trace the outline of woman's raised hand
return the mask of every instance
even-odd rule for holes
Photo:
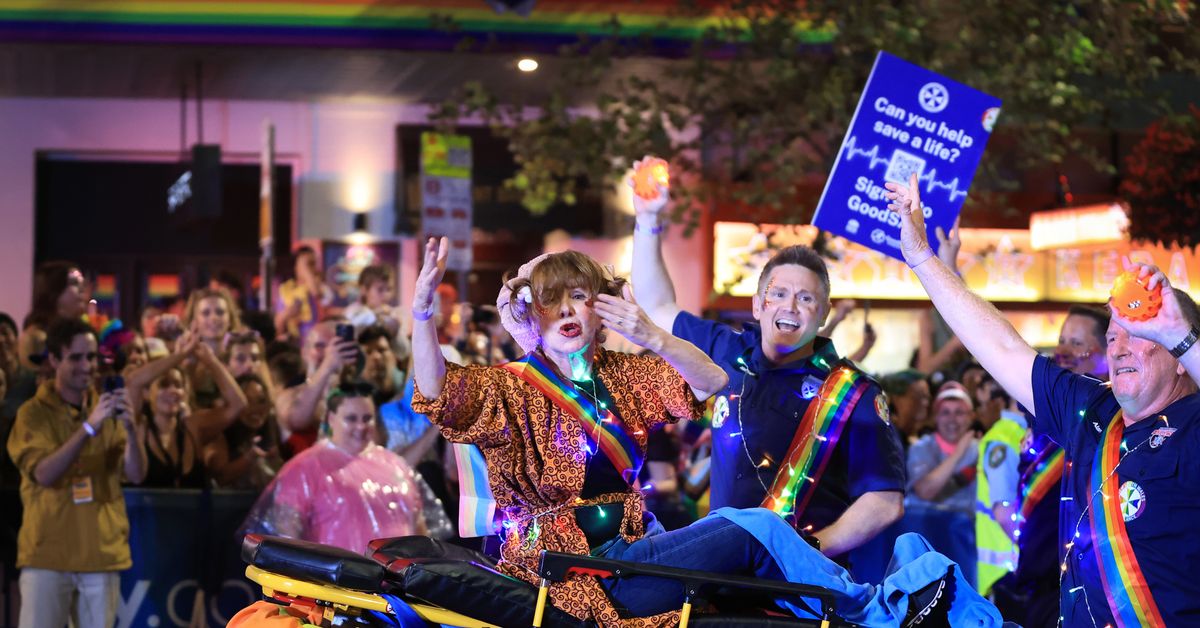
[[[433,302],[437,287],[444,276],[449,249],[449,241],[447,237],[436,238],[430,237],[426,243],[423,264],[417,279],[414,292],[412,306],[415,320],[427,320],[432,314]]]
[[[657,352],[661,346],[663,330],[655,324],[634,299],[631,286],[627,282],[622,289],[622,298],[600,293],[596,298],[595,309],[607,328],[620,334],[631,342],[641,347]]]

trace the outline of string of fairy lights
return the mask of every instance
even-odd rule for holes
[[[1117,473],[1125,459],[1150,441],[1149,436],[1133,448],[1128,448],[1127,443],[1123,438],[1121,445],[1122,454],[1117,463],[1109,474],[1103,478],[1098,489],[1092,493],[1076,521],[1071,539],[1064,546],[1065,552],[1062,560],[1059,565],[1059,589],[1061,592],[1069,567],[1071,556],[1075,549],[1076,540],[1081,538],[1081,527],[1098,495],[1106,502],[1114,497],[1104,492],[1104,488],[1109,480]],[[1082,593],[1086,609],[1093,627],[1099,628],[1094,615],[1084,586],[1080,585],[1072,588],[1067,592],[1074,594]],[[1073,460],[1066,460],[1065,465],[1064,477],[1070,477],[1067,473],[1073,465]],[[1159,415],[1158,420],[1162,420],[1169,427],[1169,422],[1165,415]],[[1063,501],[1072,501],[1073,497],[1064,495],[1059,499]],[[1060,613],[1058,620],[1058,626],[1062,626],[1065,619]],[[1079,411],[1079,417],[1085,417],[1087,413],[1086,409]],[[1112,628],[1107,624],[1104,628]],[[1019,536],[1020,530],[1015,533]]]
[[[573,381],[589,383],[592,388],[590,392],[579,385],[565,391],[574,398],[576,390],[583,392],[586,397],[590,397],[600,416],[591,435],[593,441],[599,443],[599,435],[602,428],[601,423],[614,423],[613,416],[606,403],[598,398],[597,383],[589,368],[586,372],[576,372],[572,374],[580,378]],[[540,518],[568,507],[575,508],[583,504],[585,500],[577,498],[572,502],[567,502],[538,511],[526,517],[531,522],[522,545],[528,549],[536,543],[541,531]],[[585,455],[585,465],[597,451],[592,448],[585,428],[580,438],[580,446]],[[501,525],[507,536],[519,524],[505,512]],[[596,504],[599,518],[606,518],[607,514],[601,504]],[[653,490],[653,484],[648,482],[639,489],[644,492]],[[635,436],[644,434],[644,430],[635,430],[630,433]]]
[[[763,452],[761,459],[756,463],[754,455],[750,452],[748,443],[744,435],[744,426],[742,420],[742,404],[740,400],[744,395],[747,377],[743,375],[738,395],[730,394],[728,400],[738,402],[735,417],[737,425],[737,430],[729,433],[727,437],[741,439],[742,450],[755,471],[755,478],[762,488],[765,496],[770,494],[770,489],[763,481],[758,469],[768,469],[775,463],[767,453]],[[813,361],[826,370],[830,369],[829,363],[819,354],[813,354]],[[749,375],[749,368],[743,357],[739,356],[735,361],[744,375]],[[780,498],[790,501],[793,496],[793,492],[785,487],[780,494]],[[797,471],[790,463],[782,471],[787,473],[789,478],[794,477]],[[828,437],[818,434],[815,430],[809,434],[819,441],[826,442]],[[816,482],[811,476],[804,474],[801,478],[800,482]],[[814,396],[810,403],[821,402],[824,398]],[[790,513],[790,507],[787,512],[778,513],[785,516]]]

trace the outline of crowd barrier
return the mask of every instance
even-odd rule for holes
[[[116,624],[117,628],[184,628],[202,613],[210,627],[223,626],[238,611],[259,598],[259,594],[243,576],[244,566],[239,556],[240,542],[235,533],[258,495],[250,492],[150,489],[127,488],[125,496],[130,525],[130,541],[134,568],[121,573],[121,595]],[[13,521],[12,512],[20,512],[19,493],[14,489],[0,491],[0,507],[4,512],[2,533],[4,567],[0,624],[16,627],[16,573],[11,569],[19,520]]]

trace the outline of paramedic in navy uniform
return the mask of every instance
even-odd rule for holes
[[[1196,625],[1200,620],[1200,580],[1194,573],[1200,559],[1200,456],[1200,395],[1196,395],[1200,372],[1200,350],[1193,347],[1200,330],[1195,303],[1185,294],[1172,288],[1156,267],[1141,265],[1130,267],[1149,279],[1148,288],[1162,287],[1162,309],[1150,321],[1132,322],[1114,313],[1106,333],[1110,385],[1065,370],[1032,349],[994,307],[973,293],[934,256],[927,240],[915,178],[907,185],[888,183],[890,208],[901,215],[901,249],[938,311],[982,365],[1026,408],[1034,409],[1033,431],[1056,440],[1067,452],[1059,535],[1064,554],[1060,606],[1063,626]]]
[[[816,335],[830,312],[828,272],[823,261],[813,249],[797,245],[780,250],[764,267],[752,304],[756,324],[744,324],[742,332],[680,310],[662,254],[660,237],[665,226],[661,214],[669,201],[666,188],[660,188],[659,198],[650,201],[633,194],[636,213],[632,274],[635,297],[656,324],[700,348],[729,374],[729,385],[716,396],[713,413],[713,450],[710,497],[712,510],[722,507],[748,508],[762,505],[814,394],[839,359],[831,340]],[[797,528],[810,531],[824,555],[838,558],[874,537],[902,515],[905,469],[903,452],[897,432],[890,422],[885,395],[873,381],[857,401],[807,507],[797,518]]]

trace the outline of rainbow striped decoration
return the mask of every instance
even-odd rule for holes
[[[620,18],[620,37],[650,37],[656,48],[665,47],[681,54],[710,27],[722,23],[716,7],[702,7],[703,11],[685,14],[676,0],[539,0],[530,15],[498,14],[482,0],[58,0],[51,2],[24,0],[0,0],[0,40],[48,41],[375,48],[452,51],[464,37],[485,38],[502,49],[553,52],[560,44],[573,42],[581,35],[603,37],[612,35],[612,18]],[[834,29],[801,22],[795,27],[799,42],[824,45],[833,39]],[[437,27],[447,17],[456,27],[455,33]]]
[[[599,450],[610,460],[621,476],[631,483],[636,478],[644,459],[642,450],[627,432],[622,421],[614,410],[602,406],[598,408],[581,394],[574,385],[559,378],[552,368],[534,352],[529,352],[525,357],[499,366],[517,376],[550,399],[560,410],[576,419],[589,439],[597,441]]]
[[[181,283],[178,275],[160,274],[153,274],[148,277],[147,282],[147,294],[148,298],[155,299],[172,298],[180,296],[181,292]]]
[[[1101,496],[1099,503],[1092,502],[1089,513],[1096,556],[1109,607],[1118,626],[1161,626],[1165,624],[1138,563],[1127,532],[1119,492],[1118,478],[1115,470],[1120,460],[1124,429],[1123,411],[1118,410],[1104,434],[1097,450],[1091,474],[1090,493],[1094,496],[1098,491]]]
[[[1046,447],[1034,460],[1023,476],[1020,481],[1020,493],[1021,497],[1020,518],[1026,521],[1036,507],[1053,487],[1060,482],[1063,474],[1065,458],[1064,450],[1052,443],[1047,443]]]
[[[488,482],[486,463],[481,451],[475,445],[452,443],[459,480],[459,535],[463,537],[480,537],[494,534],[494,519],[496,504]]]
[[[869,380],[856,370],[841,364],[829,374],[821,386],[815,399],[810,403],[789,447],[787,455],[762,505],[784,517],[793,516],[798,524],[832,456],[842,432],[855,406],[869,385]]]
[[[102,274],[97,275],[93,285],[92,296],[99,301],[111,301],[116,295],[116,276],[111,274]]]

